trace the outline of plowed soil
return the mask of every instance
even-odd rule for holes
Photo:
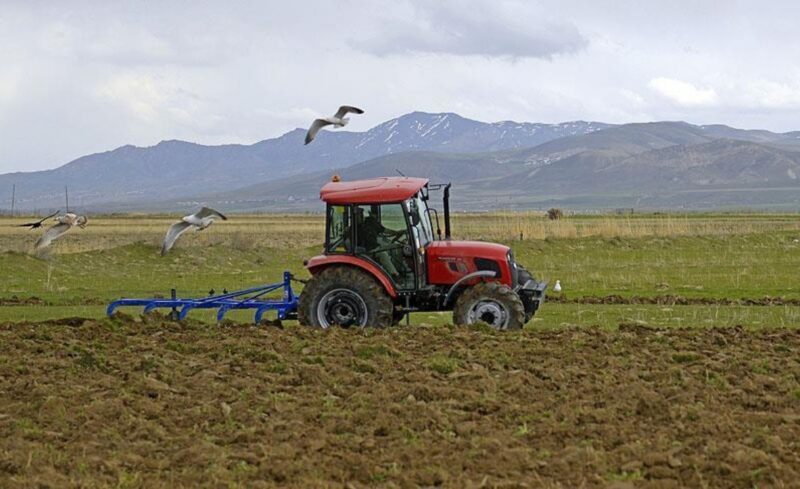
[[[50,323],[0,325],[0,487],[260,487],[373,486],[520,487],[799,487],[800,471],[800,332],[793,330],[698,329],[658,330],[623,325],[614,333],[592,328],[500,334],[479,329],[402,327],[379,331],[313,330],[302,327],[209,326],[197,323],[169,323],[154,317],[143,323],[121,318],[105,322],[73,319]]]

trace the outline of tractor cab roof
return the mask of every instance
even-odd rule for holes
[[[383,177],[380,178],[350,181],[333,181],[324,185],[320,192],[320,199],[327,203],[340,205],[353,204],[392,203],[401,202],[413,196],[428,183],[428,179],[408,177]]]

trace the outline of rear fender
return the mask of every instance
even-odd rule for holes
[[[344,265],[355,266],[362,269],[376,278],[390,296],[394,299],[398,296],[397,292],[388,276],[378,267],[372,263],[364,259],[349,255],[319,255],[308,260],[305,265],[311,274],[315,275],[325,268],[332,265]]]

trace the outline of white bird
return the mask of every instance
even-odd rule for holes
[[[53,241],[61,236],[76,225],[83,229],[89,221],[85,216],[77,216],[76,214],[68,212],[64,215],[56,218],[57,223],[49,228],[36,242],[34,246],[36,251],[38,251],[49,246]]]
[[[349,106],[340,106],[337,112],[332,117],[320,118],[314,120],[307,133],[305,140],[305,145],[306,145],[313,141],[320,129],[328,125],[333,125],[336,127],[344,127],[349,122],[349,118],[343,117],[349,113],[362,114],[365,112],[357,107]]]
[[[181,220],[171,226],[168,230],[164,239],[162,247],[161,254],[163,256],[171,249],[178,238],[180,236],[191,227],[195,227],[197,232],[205,229],[213,223],[217,216],[226,221],[227,217],[215,210],[207,207],[202,207],[199,211],[191,215],[184,216]]]
[[[561,283],[560,285],[560,280],[556,280],[556,282],[553,288],[553,291],[556,292],[561,292],[562,290]]]

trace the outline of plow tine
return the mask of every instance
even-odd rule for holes
[[[195,307],[190,304],[186,304],[180,311],[178,317],[179,320],[184,320],[188,314]]]
[[[228,305],[224,305],[219,308],[219,309],[217,313],[217,321],[219,324],[223,320],[225,315],[230,308]]]

